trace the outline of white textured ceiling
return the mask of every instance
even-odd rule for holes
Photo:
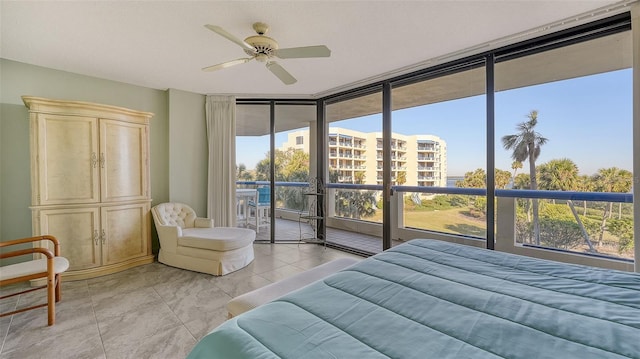
[[[456,52],[593,11],[620,1],[541,1],[535,0],[505,1],[8,1],[2,0],[0,9],[1,21],[0,57],[21,62],[158,89],[171,88],[205,94],[234,94],[239,96],[280,97],[312,97],[371,80],[382,74],[396,74],[415,65]],[[211,73],[201,72],[203,67],[246,56],[240,47],[205,28],[204,24],[217,24],[241,39],[254,34],[250,24],[257,21],[266,22],[272,27],[268,35],[277,40],[282,48],[324,44],[332,50],[331,58],[277,60],[299,80],[295,85],[285,86],[260,63],[252,62]]]

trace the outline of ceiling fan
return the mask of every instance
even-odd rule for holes
[[[330,49],[323,45],[279,49],[277,41],[265,35],[269,29],[269,25],[259,22],[253,23],[253,28],[258,35],[250,36],[242,40],[229,33],[225,30],[218,26],[208,24],[204,26],[212,31],[242,47],[250,57],[242,58],[226,62],[203,68],[202,71],[213,71],[248,62],[254,59],[260,62],[265,63],[267,68],[286,85],[294,84],[297,80],[279,64],[272,59],[275,57],[282,59],[295,58],[306,58],[329,57],[331,53]]]

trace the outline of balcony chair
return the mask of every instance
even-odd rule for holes
[[[270,212],[271,204],[270,187],[257,187],[257,201],[249,201],[248,205],[250,213],[253,209],[254,216],[256,233],[259,233],[259,228],[262,226],[269,226],[270,222]]]
[[[158,234],[160,245],[158,261],[174,267],[215,275],[224,275],[240,269],[252,262],[254,258],[253,243],[255,239],[256,233],[249,229],[230,227],[214,227],[213,220],[206,218],[199,218],[193,209],[186,204],[169,202],[156,205],[151,211]]]
[[[61,283],[60,274],[66,271],[69,267],[69,261],[65,258],[60,256],[60,243],[54,236],[45,235],[39,236],[0,242],[0,248],[26,244],[32,245],[32,248],[10,250],[0,254],[1,259],[26,255],[30,255],[33,259],[23,262],[7,265],[0,267],[0,288],[11,284],[46,278],[46,284],[34,287],[30,286],[26,289],[8,294],[3,290],[0,299],[3,299],[45,288],[47,289],[47,303],[35,305],[0,314],[2,317],[46,306],[48,310],[48,326],[55,325],[55,303],[61,301]],[[47,246],[48,241],[52,243],[53,253]],[[45,256],[46,258],[35,259],[35,253],[39,257]]]

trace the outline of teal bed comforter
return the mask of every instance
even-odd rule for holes
[[[640,275],[636,274],[558,263],[432,240],[414,240],[372,257],[327,278],[225,322],[199,341],[187,358],[259,359],[264,358],[352,358],[356,359],[399,358],[478,358],[567,359],[640,358]]]

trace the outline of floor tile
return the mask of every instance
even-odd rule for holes
[[[141,342],[146,338],[154,336],[176,326],[182,325],[182,323],[163,301],[160,300],[140,308],[134,311],[130,311],[119,315],[103,319],[98,324],[103,343],[108,357],[110,352],[119,350],[118,348]]]
[[[184,323],[186,327],[194,337],[198,340],[228,319],[228,312],[225,305],[214,310],[210,310],[202,313],[195,319]]]
[[[253,262],[243,269],[249,270],[255,274],[259,274],[277,269],[277,268],[282,267],[287,265],[287,262],[278,259],[271,255],[261,254],[257,253]]]
[[[233,298],[213,283],[213,280],[200,279],[202,280],[194,280],[179,287],[167,286],[165,289],[156,287],[157,291],[162,294],[164,300],[169,307],[183,323],[190,322],[204,316],[208,313],[225,307],[227,302]],[[173,293],[164,292],[175,288]]]
[[[0,355],[0,359],[23,359],[27,358],[32,359],[40,358],[45,359],[57,358],[74,359],[97,359],[106,358],[101,339],[96,326],[94,325],[54,334],[50,333],[42,333],[38,336],[38,340],[28,345],[23,344],[16,348],[10,349],[4,349]]]
[[[156,358],[160,359],[171,358],[185,358],[196,343],[195,339],[187,329],[182,324],[156,332],[153,335],[136,340],[131,340],[123,342],[116,346],[109,345],[105,345],[106,353],[108,359],[121,359]]]
[[[233,277],[230,275],[217,278],[213,283],[231,297],[235,297],[271,283],[272,282],[259,275],[249,272],[249,275],[237,276]]]
[[[289,277],[304,271],[304,269],[290,265],[286,265],[286,266],[278,268],[272,271],[262,273],[259,275],[265,278],[272,282],[278,281]]]
[[[13,315],[5,342],[2,351],[3,353],[13,351],[17,349],[25,349],[38,344],[46,338],[55,337],[67,338],[70,333],[75,333],[76,336],[83,333],[95,333],[97,336],[97,324],[91,303],[85,299],[79,300],[69,300],[65,302],[60,302],[56,307],[56,323],[52,326],[47,326],[47,307],[40,308],[20,313]],[[64,351],[65,344],[66,340],[52,342],[52,350]]]
[[[111,318],[119,316],[129,312],[136,312],[148,305],[160,302],[162,299],[152,287],[146,287],[137,290],[112,296],[97,296],[92,299],[92,301],[97,321],[105,321]]]

